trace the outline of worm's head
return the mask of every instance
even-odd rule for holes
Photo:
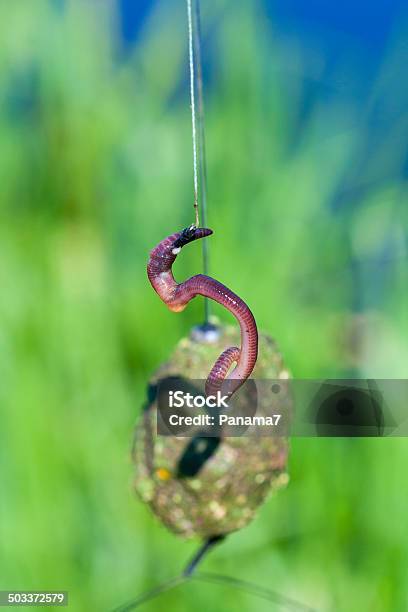
[[[174,255],[178,254],[183,246],[193,241],[210,235],[213,233],[211,229],[205,228],[197,228],[194,224],[181,231],[178,235],[177,239],[174,241],[172,251]]]

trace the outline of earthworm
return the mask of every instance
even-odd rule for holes
[[[175,312],[181,312],[191,300],[198,295],[206,296],[222,305],[236,317],[241,329],[241,348],[235,347],[230,347],[223,351],[216,361],[207,378],[205,388],[207,396],[224,387],[223,382],[228,382],[226,393],[229,397],[241,386],[250,375],[256,363],[258,350],[258,335],[256,323],[253,314],[245,302],[237,295],[224,285],[211,277],[201,274],[196,275],[181,283],[175,281],[172,271],[172,266],[177,256],[185,245],[195,240],[209,236],[213,233],[211,229],[197,227],[193,225],[165,238],[151,251],[147,269],[148,277],[154,289],[169,309]],[[237,363],[235,368],[228,374],[233,362]]]

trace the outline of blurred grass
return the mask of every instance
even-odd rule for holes
[[[163,529],[132,494],[129,452],[133,426],[142,405],[146,380],[183,334],[202,317],[202,304],[198,302],[177,317],[165,309],[146,282],[146,254],[160,238],[192,222],[190,125],[186,85],[184,5],[158,3],[133,51],[123,58],[115,15],[110,3],[67,2],[64,9],[49,1],[0,3],[0,287],[0,415],[0,589],[67,589],[73,610],[106,610],[179,571],[197,543],[181,542]],[[206,34],[214,50],[212,82],[207,94],[207,126],[212,274],[243,296],[254,310],[260,327],[276,337],[291,371],[299,378],[353,375],[388,377],[407,376],[407,241],[406,184],[402,177],[405,148],[388,137],[363,154],[370,130],[370,112],[393,97],[393,109],[402,107],[407,94],[399,78],[397,57],[391,50],[363,119],[344,101],[317,106],[300,124],[301,78],[306,69],[297,53],[280,47],[255,2],[245,1],[238,8],[225,1],[215,8],[204,2]],[[292,442],[290,486],[262,508],[256,522],[224,543],[205,563],[209,569],[252,580],[324,610],[402,611],[408,608],[406,507],[408,450],[404,439],[364,440],[297,439]],[[268,610],[270,605],[230,588],[191,583],[145,606],[145,610],[189,609]],[[177,264],[177,277],[184,278],[200,270],[200,249],[193,247]],[[395,130],[401,143],[408,130],[406,120],[396,114]]]

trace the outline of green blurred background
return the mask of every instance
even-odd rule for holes
[[[149,250],[163,237],[192,223],[191,133],[187,84],[185,3],[157,2],[132,48],[122,49],[115,2],[70,1],[63,7],[51,1],[0,2],[0,419],[0,589],[68,589],[72,610],[107,610],[178,573],[199,543],[181,541],[166,531],[133,495],[130,453],[133,427],[142,407],[148,375],[170,354],[175,343],[202,319],[202,301],[196,300],[180,316],[168,311],[153,292],[144,274]],[[405,378],[408,365],[406,155],[408,123],[403,111],[408,94],[401,57],[403,30],[394,36],[363,109],[335,94],[302,114],[302,81],[321,82],[325,70],[323,57],[305,58],[292,42],[275,34],[258,1],[203,3],[204,40],[214,65],[206,95],[206,118],[212,275],[247,299],[261,328],[275,337],[292,374],[298,378],[362,377]],[[322,610],[383,612],[408,610],[407,441],[396,439],[294,439],[291,444],[289,487],[267,502],[251,526],[232,536],[205,561],[206,569],[254,581]],[[191,583],[146,604],[145,610],[271,610],[274,605],[228,587]],[[176,274],[180,280],[202,270],[198,244],[177,261]],[[391,128],[373,135],[373,120],[379,109],[391,109]],[[352,52],[333,82],[345,79]],[[214,307],[213,312],[227,322],[224,311]]]

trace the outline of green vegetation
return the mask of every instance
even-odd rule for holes
[[[110,3],[68,2],[65,10],[45,0],[0,3],[0,380],[0,589],[68,589],[73,611],[108,610],[179,572],[198,544],[181,541],[166,531],[132,493],[130,451],[133,427],[143,405],[147,378],[203,314],[200,299],[178,315],[168,312],[147,283],[145,268],[148,252],[162,237],[193,222],[190,126],[187,87],[184,3],[159,3],[131,52],[122,52]],[[365,166],[360,159],[371,126],[342,100],[318,106],[299,124],[302,78],[319,78],[319,61],[314,75],[304,75],[305,64],[294,48],[282,46],[271,34],[256,2],[224,3],[204,15],[205,31],[211,31],[212,76],[206,103],[212,274],[246,299],[255,313],[260,328],[276,337],[290,371],[299,379],[350,376],[404,377],[407,373],[408,347],[406,233],[406,184],[401,179],[407,126],[401,118],[394,132],[373,147]],[[295,439],[291,445],[289,486],[265,504],[252,525],[232,536],[205,561],[205,568],[253,581],[323,610],[396,612],[408,609],[408,533],[406,527],[408,446],[405,439]],[[146,605],[145,610],[271,610],[268,603],[228,587],[189,583]],[[406,96],[392,49],[369,104],[376,105],[383,97],[401,108]],[[200,247],[195,244],[177,260],[176,276],[183,279],[201,270]],[[341,207],[330,207],[340,185],[344,185]],[[214,306],[213,311],[225,321],[225,313]]]

